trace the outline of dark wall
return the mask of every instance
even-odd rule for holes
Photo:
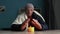
[[[60,0],[53,0],[53,4],[55,16],[55,29],[60,29]]]
[[[6,12],[0,13],[0,29],[3,28],[10,28],[11,24],[15,19],[17,15],[17,13],[19,9],[20,7],[20,9],[24,7],[26,4],[30,2],[31,3],[33,3],[36,8],[41,8],[43,10],[42,15],[44,15],[45,10],[44,12],[45,9],[44,6],[45,8],[44,4],[45,6],[44,1],[45,0],[0,0],[0,6],[5,6],[5,11]]]

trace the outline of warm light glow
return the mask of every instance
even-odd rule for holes
[[[28,32],[34,32],[34,27],[30,27],[32,26],[28,27]]]

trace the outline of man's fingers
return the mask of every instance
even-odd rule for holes
[[[33,23],[34,21],[36,24],[40,24],[39,23],[37,20],[33,19]]]
[[[33,23],[34,23],[34,21],[30,21]]]
[[[34,19],[32,20],[36,21],[38,20]]]
[[[30,17],[29,19],[26,20],[29,21],[30,21]]]
[[[30,18],[27,19],[30,20]]]
[[[33,19],[34,22],[39,22],[37,20]]]

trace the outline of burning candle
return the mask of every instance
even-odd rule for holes
[[[30,27],[32,26],[28,27],[28,32],[34,32],[34,27]]]

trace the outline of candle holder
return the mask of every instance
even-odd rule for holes
[[[28,32],[34,32],[34,27],[30,27],[32,26],[28,27]]]

